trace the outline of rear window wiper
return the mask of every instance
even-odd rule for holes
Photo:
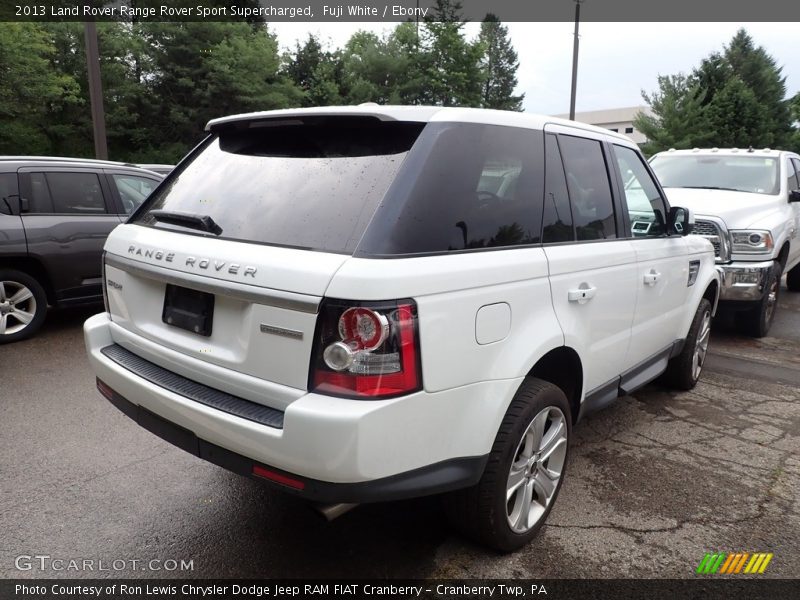
[[[222,232],[222,228],[215,222],[211,216],[198,214],[163,210],[156,209],[148,212],[156,221],[204,231],[219,236]]]

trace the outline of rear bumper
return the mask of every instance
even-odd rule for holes
[[[174,445],[198,457],[243,476],[265,481],[281,490],[314,502],[329,503],[363,503],[404,499],[446,492],[476,484],[482,475],[488,456],[453,459],[411,471],[371,481],[352,483],[333,483],[302,477],[253,460],[197,437],[194,433],[166,420],[143,408],[128,401],[118,394],[108,389],[102,390],[103,385],[98,379],[98,386],[105,397],[120,410],[144,428]]]
[[[502,415],[519,382],[509,380],[489,382],[431,394],[421,392],[397,399],[377,401],[350,400],[306,393],[288,405],[271,425],[256,421],[247,410],[228,411],[229,404],[221,409],[203,401],[203,389],[193,396],[183,387],[176,387],[150,376],[142,376],[109,357],[108,348],[115,345],[107,313],[91,317],[84,326],[88,355],[104,396],[137,423],[184,450],[242,475],[260,476],[288,492],[319,502],[366,502],[417,497],[475,485],[481,476]]]

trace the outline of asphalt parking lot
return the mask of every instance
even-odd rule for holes
[[[707,367],[697,389],[688,393],[668,392],[653,384],[576,426],[567,476],[556,507],[537,539],[527,548],[506,557],[485,551],[448,531],[436,498],[363,506],[328,524],[300,502],[190,456],[137,427],[98,394],[84,353],[81,324],[94,310],[51,312],[43,331],[34,339],[0,348],[0,572],[0,577],[338,577],[473,577],[690,577],[706,551],[775,553],[764,577],[800,577],[800,295],[784,291],[771,336],[760,340],[741,338],[722,319],[716,322]],[[17,570],[18,556],[39,554],[62,560],[103,561],[108,571],[61,571],[33,563],[30,570]],[[167,570],[172,561],[191,561],[191,571]]]

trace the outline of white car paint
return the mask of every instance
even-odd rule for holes
[[[520,247],[390,259],[365,258],[194,236],[129,224],[118,227],[105,244],[109,311],[89,319],[84,327],[90,362],[99,379],[124,398],[218,446],[294,474],[333,483],[358,483],[389,477],[451,459],[484,456],[490,451],[501,421],[523,379],[546,353],[566,346],[578,355],[583,369],[574,379],[583,382],[577,401],[686,336],[700,300],[719,279],[708,241],[674,236],[658,239],[629,239]],[[417,301],[423,389],[388,401],[339,398],[308,391],[309,366],[319,305],[323,298],[363,301],[412,298]],[[374,115],[382,119],[487,123],[539,130],[552,123],[558,131],[635,148],[629,139],[599,128],[549,118],[509,112],[421,107],[338,107],[261,113],[214,120],[210,125],[305,114]],[[100,351],[113,343],[182,377],[284,412],[283,429],[268,427],[201,405],[128,372]],[[202,338],[163,323],[161,310],[167,283],[213,291],[216,299],[213,334]],[[697,283],[689,288],[686,281],[690,258],[702,263]],[[262,323],[297,335],[281,337],[259,329]],[[656,286],[645,277],[655,270],[661,274]],[[586,298],[572,299],[577,290],[592,290]]]

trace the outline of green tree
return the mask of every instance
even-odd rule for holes
[[[426,81],[424,54],[420,46],[420,37],[417,25],[412,22],[406,22],[397,25],[387,40],[386,47],[387,52],[392,61],[390,68],[393,69],[395,85],[390,92],[389,102],[399,104],[419,104],[423,102],[424,92]]]
[[[794,129],[790,101],[786,99],[785,77],[781,76],[781,69],[763,47],[756,47],[751,37],[742,28],[722,52],[712,53],[687,77],[681,75],[659,78],[659,91],[650,95],[643,92],[643,97],[651,106],[655,117],[640,117],[636,124],[649,140],[645,148],[649,153],[670,147],[682,148],[703,145],[748,147],[753,146],[787,147],[798,142],[798,137]]]
[[[425,20],[421,43],[422,47],[419,62],[424,79],[424,86],[421,92],[421,98],[424,103],[447,106],[481,106],[481,73],[480,66],[481,46],[477,44],[470,44],[465,38],[463,30],[464,22],[460,20],[461,3],[451,0],[437,0],[434,15]]]
[[[243,27],[234,35],[230,35],[211,48],[206,62],[208,70],[208,101],[219,107],[220,114],[235,111],[251,111],[268,110],[288,107],[300,101],[301,95],[300,90],[279,74],[281,63],[278,52],[278,44],[276,36],[268,31],[265,26],[259,25],[255,27]]]
[[[796,152],[800,152],[800,92],[798,92],[792,99],[790,104],[792,113],[793,128],[790,141],[787,147]]]
[[[56,50],[52,39],[40,24],[23,22],[17,23],[0,23],[0,153],[11,154],[46,154],[50,152],[51,144],[49,128],[51,113],[65,106],[73,105],[80,102],[78,85],[74,79],[55,70],[53,64]]]
[[[342,91],[348,104],[358,104],[364,102],[391,103],[393,99],[393,91],[397,86],[397,78],[402,74],[398,69],[398,63],[390,53],[386,41],[371,32],[357,31],[348,41],[342,51],[343,86]]]
[[[331,52],[325,50],[317,36],[310,34],[302,45],[297,41],[294,54],[284,57],[284,72],[288,77],[301,91],[303,95],[301,103],[305,106],[333,105],[342,103],[341,97],[342,77],[342,62],[341,53],[337,51]]]
[[[740,29],[726,48],[724,56],[732,71],[752,93],[761,109],[764,135],[757,145],[784,146],[792,132],[791,101],[786,99],[786,79],[782,74],[782,69],[763,47],[756,47],[752,39],[744,29]]]
[[[659,90],[650,94],[642,92],[645,101],[650,105],[653,115],[639,113],[633,124],[649,140],[641,147],[647,155],[669,148],[687,148],[703,146],[710,142],[712,136],[708,130],[705,109],[703,105],[704,95],[699,86],[690,82],[686,75],[658,76]]]
[[[146,76],[148,48],[131,24],[114,22],[97,24],[98,43],[109,156],[113,159],[125,160],[136,159],[136,152],[148,147],[151,142],[151,117],[155,106]],[[52,38],[57,51],[51,65],[55,71],[76,81],[81,102],[54,107],[48,118],[48,131],[51,142],[50,153],[71,156],[94,156],[93,131],[90,110],[83,23],[47,23],[45,27]]]
[[[279,63],[276,40],[262,23],[210,22],[154,23],[141,24],[150,52],[153,71],[147,75],[157,104],[151,127],[154,143],[161,160],[174,161],[184,155],[188,149],[202,137],[202,128],[209,119],[233,113],[284,107],[298,104],[301,95],[278,69]]]
[[[481,75],[483,80],[481,106],[487,108],[521,111],[524,95],[515,96],[514,91],[517,85],[516,73],[519,66],[518,57],[508,36],[508,29],[500,23],[499,19],[494,14],[487,14],[481,26],[478,42],[481,46],[482,56],[480,61]]]
[[[753,90],[737,77],[732,77],[726,83],[723,88],[716,93],[710,103],[706,105],[706,116],[714,132],[713,144],[721,147],[754,146],[768,146],[772,144],[773,136],[769,129],[768,119],[765,113],[763,105],[756,96]]]

